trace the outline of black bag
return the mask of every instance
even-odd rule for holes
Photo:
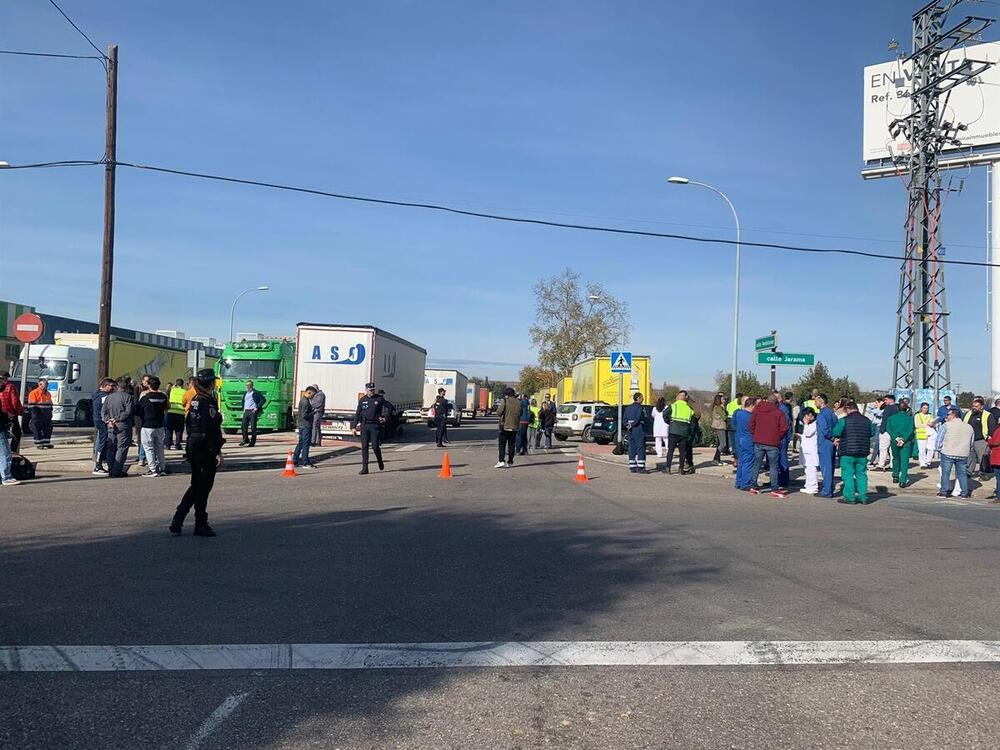
[[[22,455],[16,454],[12,456],[11,467],[11,473],[14,479],[21,481],[34,479],[36,475],[34,464]]]

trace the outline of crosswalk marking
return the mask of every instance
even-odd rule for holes
[[[863,665],[962,663],[1000,663],[1000,641],[970,640],[864,640],[856,641],[572,641],[401,643],[158,645],[134,646],[0,646],[0,673],[29,672],[106,672],[133,671],[353,669],[596,666],[770,666]]]
[[[396,452],[402,452],[415,451],[424,447],[427,444],[409,444],[397,448]]]

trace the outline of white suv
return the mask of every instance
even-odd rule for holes
[[[594,417],[595,407],[607,403],[602,401],[598,402],[585,401],[583,402],[569,402],[558,406],[556,423],[553,432],[557,439],[563,441],[571,437],[579,437],[585,442],[591,442],[591,429]]]

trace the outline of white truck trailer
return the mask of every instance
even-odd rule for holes
[[[423,406],[421,410],[421,416],[426,420],[429,427],[434,426],[435,418],[433,409],[439,388],[444,388],[446,397],[453,407],[449,412],[447,420],[449,425],[457,427],[461,425],[463,411],[466,409],[468,380],[466,376],[457,370],[447,370],[429,369],[424,371],[423,400]]]
[[[394,406],[386,425],[386,436],[391,437],[400,429],[405,410],[421,407],[426,350],[390,333],[371,325],[346,325],[300,322],[297,327],[293,406],[294,411],[304,390],[311,385],[316,385],[324,392],[326,399],[325,413],[322,417],[322,434],[342,439],[352,435],[358,401],[365,392],[365,383],[374,382],[377,389],[385,391],[384,398]]]

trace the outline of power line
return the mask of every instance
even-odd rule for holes
[[[686,241],[710,244],[737,245],[736,240],[597,225],[570,223],[461,209],[450,205],[401,200],[334,192],[279,183],[275,183],[130,162],[116,161],[115,166],[213,181],[259,187],[362,203],[420,209],[503,222],[600,233]],[[837,254],[900,262],[903,256],[846,248],[823,248],[743,240],[741,246],[818,254]],[[23,165],[12,165],[7,169],[49,168],[53,167],[107,165],[107,160],[66,160]],[[999,263],[938,258],[936,263],[983,268],[1000,267]]]
[[[101,56],[102,60],[107,60],[107,56],[97,47],[87,34],[80,29],[59,6],[54,0],[49,0],[50,3],[64,18],[90,45]]]
[[[36,57],[75,59],[91,59],[104,62],[105,58],[91,55],[77,55],[49,53],[9,50],[0,50],[0,54]]]
[[[118,161],[118,166],[207,180],[261,187],[356,202],[421,209],[504,222],[604,233],[716,244],[737,245],[736,240],[595,225],[561,222],[460,209],[450,205],[381,198],[334,192],[296,186],[148,165]],[[904,260],[901,256],[842,248],[822,248],[774,243],[741,241],[742,246],[812,253],[840,254],[896,261]],[[1000,266],[989,262],[938,259],[937,263],[978,267]]]

